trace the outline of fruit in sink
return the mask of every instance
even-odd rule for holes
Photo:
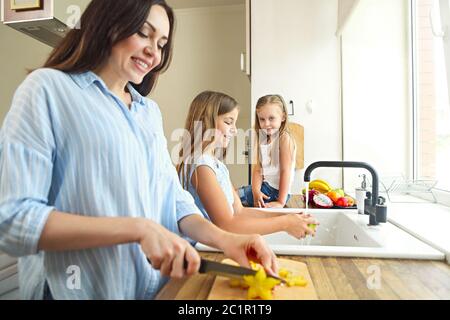
[[[340,197],[336,202],[336,206],[343,207],[348,207],[349,205],[348,199],[345,197]]]
[[[333,202],[327,195],[323,194],[318,194],[313,197],[313,201],[314,205],[318,208],[328,209],[333,207]]]
[[[309,184],[309,189],[314,189],[320,192],[321,193],[325,194],[333,189],[331,187],[326,181],[322,180],[317,180],[319,179],[312,181]]]

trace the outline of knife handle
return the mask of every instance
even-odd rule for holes
[[[186,260],[184,260],[184,270],[187,270],[188,266],[188,261]],[[203,264],[204,266],[203,260],[202,258],[201,261],[200,269],[202,269]],[[147,258],[146,258],[148,263],[151,265],[152,264],[151,261]],[[199,271],[199,273],[203,273],[201,272]]]

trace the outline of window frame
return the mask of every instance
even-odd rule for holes
[[[418,140],[419,134],[418,111],[418,81],[417,40],[416,42],[417,36],[417,0],[409,0],[410,22],[409,35],[411,43],[410,44],[410,78],[412,113],[412,126],[411,130],[412,140],[412,144],[411,148],[412,152],[411,158],[412,170],[412,176],[415,181],[419,178],[419,169]],[[433,188],[432,191],[436,198],[438,203],[450,206],[450,190],[446,190],[438,188]],[[449,88],[447,89],[450,95],[450,56],[446,53],[446,68]],[[450,49],[450,29],[448,25],[445,31],[446,35],[444,39],[446,47]],[[450,4],[446,7],[449,12],[445,13],[441,12],[442,21],[445,15],[450,17]],[[440,7],[442,11],[442,3],[450,0],[439,0],[441,5]],[[431,197],[423,196],[424,199],[432,201]]]

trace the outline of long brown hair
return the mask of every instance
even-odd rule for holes
[[[162,51],[161,63],[145,76],[141,84],[130,83],[141,95],[146,96],[151,92],[157,81],[159,74],[165,71],[170,64],[172,52],[172,43],[175,20],[173,10],[166,4],[165,0],[92,0],[82,15],[80,22],[80,29],[72,29],[53,51],[43,66],[70,73],[80,73],[97,69],[105,63],[111,54],[114,45],[138,32],[142,27],[147,19],[152,6],[158,5],[164,8],[168,16],[170,25],[170,31],[167,43]]]
[[[261,166],[261,147],[260,149],[262,130],[259,121],[258,112],[261,108],[269,104],[274,104],[280,107],[285,119],[286,120],[282,122],[277,134],[277,146],[279,146],[279,139],[287,134],[290,138],[290,133],[288,127],[288,115],[286,103],[281,95],[267,95],[262,97],[257,101],[255,113],[255,137],[256,141],[253,154],[255,158],[252,163],[255,163],[255,159],[257,165]],[[273,158],[271,156],[272,164],[278,164],[273,162]]]
[[[181,183],[186,190],[189,184],[189,176],[194,155],[196,155],[196,151],[202,154],[204,151],[213,141],[206,137],[206,133],[210,130],[216,129],[217,123],[217,118],[232,111],[238,107],[237,101],[233,98],[223,93],[211,91],[205,91],[196,96],[190,106],[185,126],[185,134],[183,135],[177,170]],[[226,150],[222,150],[221,158],[226,158]],[[197,132],[199,123],[201,126],[201,136],[199,136],[200,132]]]

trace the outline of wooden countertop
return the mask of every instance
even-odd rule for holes
[[[369,300],[428,299],[434,300],[445,299],[450,299],[450,266],[444,262],[437,261],[377,259],[355,258],[313,257],[291,256],[279,256],[279,258],[290,259],[306,263],[307,265],[319,299],[331,300],[342,299],[348,300],[357,299]],[[213,284],[215,276],[209,275],[197,275],[181,280],[170,280],[161,290],[156,297],[161,300],[206,300]],[[373,273],[371,266],[375,266],[380,269],[381,285],[379,289],[368,289],[367,280]],[[217,253],[201,253],[202,257],[213,260],[220,261],[224,259],[224,255]]]

